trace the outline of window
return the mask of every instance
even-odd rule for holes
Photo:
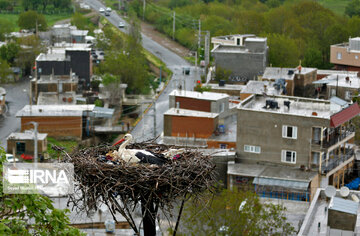
[[[259,153],[261,153],[261,148],[260,146],[244,145],[244,152]]]
[[[291,126],[283,125],[282,136],[282,137],[286,138],[297,139],[297,127],[295,126]]]
[[[357,55],[355,55],[355,59],[358,60],[359,58],[359,56]]]
[[[331,96],[336,96],[336,89],[331,89]]]
[[[227,148],[227,144],[220,144],[220,149],[226,149]]]
[[[350,91],[345,91],[345,100],[350,100],[351,95]]]
[[[295,164],[296,162],[296,152],[294,151],[282,150],[281,161],[283,162]]]
[[[225,107],[225,103],[220,103],[220,108],[219,106],[220,113],[224,112]]]
[[[20,142],[16,142],[16,154],[21,154],[25,153],[25,143]]]
[[[342,59],[342,53],[341,52],[337,52],[337,59],[340,60]]]

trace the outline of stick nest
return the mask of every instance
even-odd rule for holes
[[[135,163],[127,163],[120,161],[114,164],[99,161],[99,157],[105,155],[116,148],[106,145],[103,145],[75,151],[71,155],[67,155],[68,161],[74,164],[75,182],[75,188],[76,198],[74,195],[70,200],[76,208],[88,211],[97,210],[98,203],[102,202],[107,205],[115,220],[115,213],[119,212],[126,218],[132,227],[133,220],[130,213],[134,210],[137,204],[141,203],[142,207],[153,207],[168,210],[173,208],[173,203],[177,200],[183,200],[187,197],[200,195],[204,190],[211,189],[216,180],[215,172],[214,170],[215,166],[211,161],[209,156],[204,155],[199,151],[191,149],[187,149],[181,154],[179,159],[171,160],[160,166],[147,164]],[[136,143],[128,146],[127,149],[139,149],[146,150],[156,153],[161,153],[169,149],[175,147],[160,144],[150,143]]]

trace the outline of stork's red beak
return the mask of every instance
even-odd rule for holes
[[[125,141],[124,137],[123,139],[120,139],[119,141],[112,145],[113,146],[115,146]]]

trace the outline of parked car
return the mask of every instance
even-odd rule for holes
[[[121,21],[120,20],[118,27],[120,28],[124,28],[125,27],[125,23]]]
[[[190,73],[190,67],[183,67],[183,74],[185,75],[189,75]]]
[[[100,13],[104,13],[105,11],[105,9],[104,8],[100,8],[99,11]]]
[[[111,12],[112,10],[109,6],[107,9],[106,7],[106,12],[112,13]]]
[[[105,14],[105,16],[110,16],[110,12],[106,11]]]
[[[13,161],[19,162],[19,159],[17,158],[13,158],[15,157],[11,154],[6,154],[6,162],[11,163],[15,162]]]

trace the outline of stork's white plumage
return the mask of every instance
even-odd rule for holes
[[[164,164],[165,160],[161,159],[157,157],[152,153],[148,151],[144,150],[136,149],[126,149],[126,146],[130,143],[132,139],[132,135],[130,134],[126,134],[123,139],[120,140],[113,145],[114,146],[118,145],[118,144],[122,143],[119,148],[118,151],[114,151],[114,156],[115,156],[114,160],[118,160],[120,159],[126,161],[124,162],[137,163],[141,162],[144,163],[157,164],[159,165]]]

